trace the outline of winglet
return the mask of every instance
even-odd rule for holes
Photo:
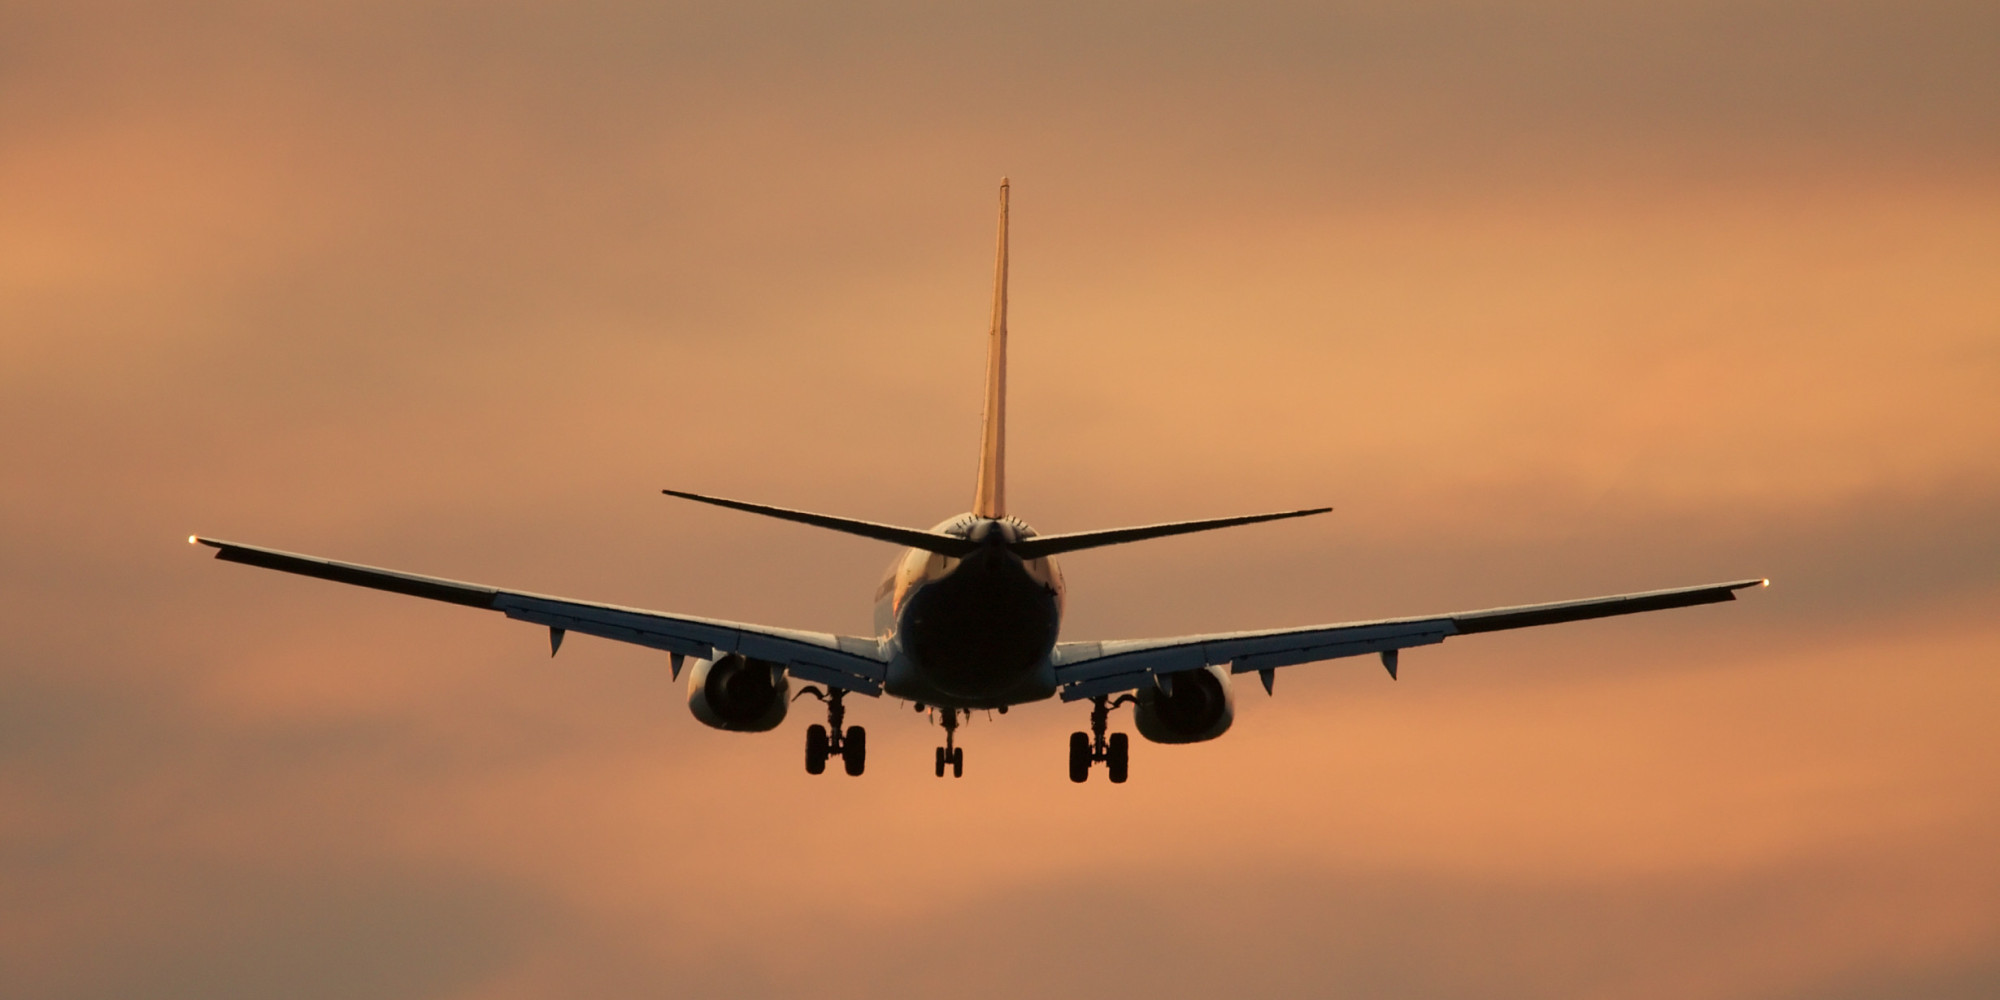
[[[995,287],[987,369],[986,392],[980,457],[972,513],[979,517],[996,518],[1005,516],[1004,474],[1007,308],[1009,181],[1003,177],[1000,187]]]

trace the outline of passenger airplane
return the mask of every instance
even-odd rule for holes
[[[1737,590],[1769,584],[1759,579],[1488,610],[1280,629],[1115,641],[1059,641],[1065,587],[1053,556],[1064,552],[1327,512],[1321,508],[1043,536],[1007,512],[1004,485],[1009,186],[1001,181],[995,289],[988,351],[982,440],[972,509],[926,531],[669,490],[671,496],[905,545],[875,593],[874,636],[839,635],[693,617],[540,595],[393,571],[196,536],[188,541],[215,548],[222,560],[485,609],[548,628],[552,656],[571,631],[666,651],[674,679],[688,670],[688,706],[697,720],[716,729],[759,733],[779,727],[794,699],[810,694],[824,704],[828,721],[806,729],[806,770],[819,775],[836,755],[850,776],[864,773],[867,731],[844,723],[844,695],[892,695],[931,715],[945,733],[933,759],[936,776],[962,776],[964,755],[954,741],[958,725],[975,709],[998,710],[1059,696],[1063,702],[1091,701],[1090,730],[1070,736],[1069,778],[1082,783],[1100,761],[1115,784],[1128,778],[1129,741],[1125,733],[1107,733],[1110,710],[1130,704],[1139,735],[1158,743],[1192,743],[1219,738],[1233,722],[1232,676],[1255,672],[1269,694],[1277,668],[1374,653],[1394,680],[1400,651],[1454,636],[1735,600]]]

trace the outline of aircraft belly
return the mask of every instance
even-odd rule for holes
[[[1052,696],[1056,684],[1049,658],[1059,627],[1060,609],[1056,590],[1032,578],[1019,560],[1004,552],[990,551],[971,554],[945,575],[928,581],[908,595],[899,617],[898,640],[907,672],[891,669],[891,694],[948,705],[995,707]]]

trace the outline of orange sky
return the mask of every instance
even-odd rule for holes
[[[1869,999],[2000,994],[2000,525],[2000,17],[1986,4],[1121,5],[976,8],[398,3],[309,6],[0,3],[0,718],[0,972],[10,997],[1201,996]],[[1011,505],[1046,531],[1332,503],[1330,517],[1073,555],[1068,638],[1115,637],[1414,614],[1768,574],[1777,585],[1738,604],[1460,640],[1407,654],[1398,683],[1361,659],[1287,670],[1273,699],[1246,684],[1232,733],[1197,747],[1136,746],[1130,784],[1071,786],[1061,761],[1079,706],[1037,705],[967,728],[964,780],[929,775],[934,730],[894,701],[852,708],[874,744],[863,780],[802,774],[798,717],[763,739],[702,729],[654,653],[581,638],[550,663],[543,633],[492,615],[213,563],[181,540],[204,534],[544,592],[808,628],[861,632],[887,546],[662,499],[665,485],[922,526],[964,509],[972,488],[996,181],[1014,179]]]

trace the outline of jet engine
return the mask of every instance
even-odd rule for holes
[[[695,660],[689,665],[688,702],[691,713],[701,722],[711,727],[728,731],[759,732],[775,729],[785,718],[790,701],[788,678],[781,664],[748,658],[732,652],[714,661]]]
[[[1233,696],[1226,664],[1165,674],[1152,685],[1139,689],[1133,719],[1140,735],[1152,742],[1172,744],[1200,742],[1220,737],[1233,723]]]

